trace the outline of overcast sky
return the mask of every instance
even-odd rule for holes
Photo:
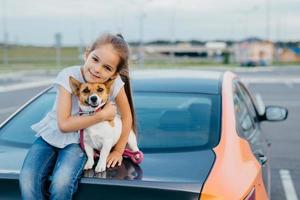
[[[10,43],[16,42],[22,44],[50,45],[54,43],[54,34],[60,32],[63,38],[61,42],[65,45],[76,45],[80,43],[80,37],[84,45],[88,43],[98,35],[103,32],[121,32],[128,41],[139,41],[141,37],[145,41],[160,39],[171,40],[188,40],[192,39],[201,40],[229,39],[238,40],[248,37],[259,37],[263,39],[267,37],[268,29],[271,40],[300,40],[300,0],[147,0],[45,0],[41,1],[35,0],[0,0],[0,13],[1,17],[0,26],[0,43],[4,40],[4,31],[6,28],[8,35],[8,39]],[[267,1],[269,1],[269,19],[267,14]]]

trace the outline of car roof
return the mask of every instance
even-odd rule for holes
[[[169,92],[192,93],[220,94],[221,88],[221,83],[223,75],[223,72],[213,71],[195,70],[189,69],[191,70],[171,69],[173,70],[163,69],[158,69],[156,70],[136,70],[132,71],[131,75],[132,81],[132,88],[134,92]]]

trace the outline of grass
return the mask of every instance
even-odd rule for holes
[[[24,46],[10,46],[8,50],[8,56],[12,58],[55,58],[56,54],[56,49],[53,47],[44,47]],[[61,49],[61,53],[62,57],[77,57],[79,50],[78,52],[78,48],[72,47],[65,47]],[[1,59],[3,56],[3,49],[1,49],[0,54]]]
[[[273,66],[277,66],[281,67],[284,66],[282,67],[287,66],[300,66],[300,62],[275,62],[274,61]]]
[[[8,50],[8,64],[5,64],[3,55],[4,53],[3,49],[0,50],[0,73],[19,70],[26,70],[47,69],[45,70],[58,69],[65,67],[63,66],[77,65],[82,63],[82,61],[79,57],[79,52],[77,48],[71,47],[66,47],[61,49],[61,57],[62,59],[60,64],[56,63],[56,49],[52,47],[44,47],[22,46],[10,46]]]

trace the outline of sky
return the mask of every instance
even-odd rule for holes
[[[41,1],[35,0],[0,0],[0,42],[4,42],[5,32],[9,43],[40,45],[51,45],[55,43],[54,35],[59,32],[62,36],[62,45],[71,45],[88,44],[103,32],[122,33],[128,42],[140,41],[146,42],[154,40],[210,40],[240,40],[249,37],[258,37],[264,39],[268,38],[274,41],[300,41],[300,0],[109,0],[45,0]]]

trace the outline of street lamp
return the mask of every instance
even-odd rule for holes
[[[266,0],[265,2],[266,4],[266,40],[270,41],[270,0]]]
[[[61,43],[62,37],[61,33],[56,33],[55,36],[55,40],[56,56],[56,65],[57,67],[61,67]]]
[[[143,42],[144,28],[144,19],[146,16],[145,12],[144,11],[142,6],[140,15],[139,20],[139,32],[140,36],[139,43],[139,63],[141,68],[145,67],[144,66],[144,46]]]
[[[180,2],[180,0],[177,0],[175,4],[174,5],[174,11],[172,12],[170,26],[171,43],[171,44],[173,47],[173,51],[171,51],[170,54],[171,59],[171,63],[174,63],[175,52],[174,51],[175,51],[176,41],[176,34],[175,21],[177,12],[176,12],[177,10],[177,6]]]
[[[248,9],[244,10],[242,10],[240,11],[245,18],[243,19],[245,20],[240,20],[240,22],[243,22],[244,26],[244,31],[243,31],[244,33],[243,34],[245,38],[246,38],[250,36],[249,33],[249,17],[251,13],[252,15],[252,12],[256,11],[259,7],[256,5]],[[242,26],[241,29],[243,28]]]
[[[146,18],[146,14],[144,10],[144,6],[148,3],[152,1],[153,0],[147,0],[142,2],[138,4],[140,12],[139,19],[139,48],[138,52],[139,56],[139,65],[142,69],[144,66],[144,46],[143,42],[144,34],[144,19]]]
[[[3,8],[2,6],[3,10],[3,14],[2,18],[3,22],[3,64],[7,65],[8,63],[8,36],[6,24],[6,4],[5,0],[3,0]]]

